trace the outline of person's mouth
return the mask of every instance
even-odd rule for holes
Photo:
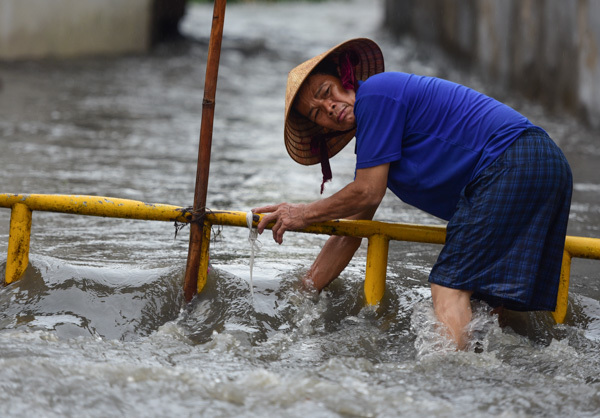
[[[344,107],[339,113],[337,119],[338,123],[342,122],[345,118],[347,111],[347,107]]]

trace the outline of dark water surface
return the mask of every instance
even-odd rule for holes
[[[182,286],[188,242],[187,227],[174,238],[175,228],[171,223],[134,221],[34,212],[30,264],[23,280],[0,289],[0,416],[261,416],[301,417],[376,416],[598,416],[600,412],[600,261],[574,260],[567,324],[555,326],[546,313],[511,315],[508,327],[501,328],[484,306],[477,306],[472,332],[484,352],[453,352],[436,334],[426,278],[440,248],[436,245],[397,243],[391,245],[386,294],[379,308],[364,308],[362,290],[366,250],[364,245],[342,276],[317,298],[298,292],[298,281],[320,249],[326,237],[289,233],[280,247],[264,234],[253,270],[254,298],[250,294],[248,230],[225,227],[211,247],[212,267],[206,289],[189,307],[183,303]],[[189,206],[193,197],[206,53],[212,10],[210,6],[192,6],[182,27],[189,40],[160,46],[148,55],[0,64],[0,160],[2,193],[89,194]],[[388,69],[438,76],[467,84],[505,101],[546,129],[566,153],[574,171],[575,189],[568,234],[600,238],[600,143],[597,134],[565,115],[547,114],[542,108],[463,72],[407,41],[395,41],[380,30],[380,3],[359,0],[341,3],[230,4],[227,9],[217,99],[208,204],[211,209],[243,210],[278,201],[305,202],[319,198],[320,169],[296,165],[287,155],[282,141],[283,99],[287,72],[295,65],[350,37],[367,36],[381,43]],[[429,224],[442,223],[388,195],[377,214],[379,220]],[[354,158],[351,145],[332,161],[334,181],[326,187],[327,196],[353,178]],[[10,211],[0,209],[0,273],[4,271]]]

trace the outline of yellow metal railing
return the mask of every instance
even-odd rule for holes
[[[189,223],[193,217],[188,209],[170,205],[145,203],[131,200],[96,196],[0,194],[0,207],[11,208],[11,214],[8,250],[5,273],[5,285],[21,278],[28,266],[32,216],[32,211],[45,211],[94,216]],[[446,227],[390,223],[374,221],[359,221],[337,220],[315,224],[297,232],[332,235],[356,236],[368,239],[367,261],[364,288],[366,302],[374,306],[379,302],[384,295],[389,244],[390,240],[441,244],[445,243]],[[552,314],[557,323],[563,323],[567,312],[571,261],[573,257],[593,259],[600,259],[600,239],[567,236],[565,245],[556,310]],[[201,265],[199,271],[197,291],[201,292],[206,283],[211,226],[216,225],[246,227],[246,212],[232,211],[211,211],[204,217]]]

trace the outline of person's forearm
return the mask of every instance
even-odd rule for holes
[[[331,236],[322,249],[320,253],[303,280],[304,285],[308,288],[314,288],[320,291],[325,287],[341,273],[348,264],[361,243],[362,238],[343,236]]]
[[[272,228],[273,238],[277,243],[282,244],[284,233],[289,230],[300,230],[311,224],[339,218],[346,218],[359,215],[366,212],[374,213],[386,192],[389,164],[382,164],[378,166],[362,169],[357,169],[354,182],[328,198],[305,205],[284,203],[266,206],[252,209],[254,213],[261,213],[265,214],[259,222],[257,228],[260,235],[270,222],[274,222]]]
[[[359,186],[355,183],[351,183],[333,195],[325,199],[319,200],[306,205],[303,211],[303,216],[306,222],[310,224],[335,219],[345,218],[370,209],[375,208],[379,205],[382,196],[375,194],[369,189],[363,186]]]
[[[361,244],[362,238],[347,236],[334,236],[329,238],[309,271],[303,279],[304,286],[310,288],[314,288],[320,291],[341,274],[352,258],[354,254]],[[375,213],[377,207],[372,207],[367,210],[360,212],[349,218],[355,220],[371,220]]]

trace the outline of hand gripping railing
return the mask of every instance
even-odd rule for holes
[[[189,223],[193,217],[189,209],[170,205],[146,203],[132,200],[95,196],[24,194],[0,194],[0,207],[11,208],[11,214],[8,251],[5,272],[5,285],[21,278],[27,268],[29,260],[29,248],[32,219],[32,211],[48,211],[93,216]],[[440,244],[444,244],[446,234],[445,227],[365,221],[336,220],[316,224],[295,232],[362,237],[368,239],[366,270],[364,289],[366,302],[371,305],[377,305],[384,295],[389,243],[392,240]],[[573,257],[596,259],[600,260],[600,239],[594,238],[567,236],[565,244],[556,310],[552,314],[557,323],[563,323],[567,312],[571,261]],[[201,292],[207,280],[208,254],[212,225],[247,227],[246,212],[230,211],[211,211],[206,213],[203,219],[203,231],[204,237],[201,249],[202,255],[198,277],[197,292]]]

